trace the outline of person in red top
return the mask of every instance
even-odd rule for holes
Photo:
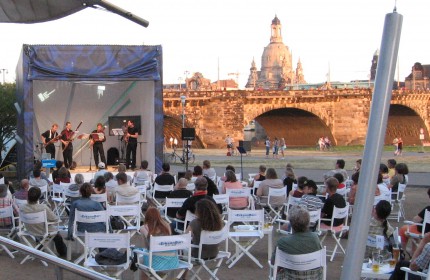
[[[64,166],[60,168],[58,172],[58,177],[56,178],[54,183],[56,184],[60,184],[60,182],[66,183],[70,183],[70,179],[68,171]]]
[[[338,189],[343,189],[345,188],[345,184],[344,183],[345,179],[341,173],[336,173],[332,176],[338,180],[339,184],[337,188]]]

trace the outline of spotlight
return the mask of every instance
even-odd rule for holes
[[[14,104],[16,110],[19,115],[20,115],[22,111],[20,106],[16,101]]]

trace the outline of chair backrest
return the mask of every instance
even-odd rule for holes
[[[106,204],[107,202],[107,193],[103,193],[101,194],[91,194],[90,199],[97,202]]]
[[[237,222],[242,223],[247,223],[245,224],[253,223],[257,226],[257,230],[261,230],[264,224],[264,211],[263,209],[255,210],[235,210],[229,209],[228,214],[228,224],[230,225]]]
[[[140,204],[141,200],[141,196],[140,192],[137,192],[137,193],[131,196],[125,196],[121,195],[118,193],[116,193],[116,205],[121,204]]]
[[[53,184],[52,187],[52,192],[54,197],[63,197],[64,189],[64,187],[62,185],[58,184]]]
[[[269,192],[267,198],[267,203],[269,204],[273,203],[272,200],[273,199],[277,199],[281,198],[283,199],[283,203],[282,201],[281,204],[284,203],[287,197],[286,190],[287,189],[285,186],[281,188],[269,188]]]
[[[152,259],[153,253],[169,251],[175,250],[173,251],[183,250],[187,252],[187,256],[186,260],[187,260],[189,266],[191,266],[191,234],[189,231],[188,233],[179,235],[171,236],[153,236],[151,235],[149,243],[149,262],[148,267],[152,267]],[[161,279],[160,277],[156,279]]]
[[[13,210],[13,206],[12,205],[1,208],[0,209],[0,219],[6,219],[10,218],[12,226],[12,228],[15,228],[15,222]]]
[[[324,248],[318,251],[312,253],[296,255],[287,254],[278,248],[276,248],[275,261],[273,271],[273,279],[276,279],[278,267],[288,268],[287,269],[298,271],[306,271],[317,268],[322,267],[324,271],[323,274],[325,280],[326,270],[326,249]]]
[[[15,203],[19,209],[20,208],[24,205],[27,204],[27,200],[20,199],[14,198]]]
[[[186,187],[186,189],[193,192],[195,189],[195,184],[193,183],[188,183]]]
[[[294,191],[298,189],[298,184],[297,183],[293,183],[292,186],[292,190]]]
[[[199,250],[198,258],[201,259],[201,255],[204,243],[205,244],[212,245],[219,244],[224,241],[228,242],[229,225],[228,227],[227,223],[221,230],[217,231],[210,231],[202,230],[200,235],[200,239]]]
[[[214,193],[213,198],[215,200],[216,204],[220,204],[222,206],[223,210],[223,212],[227,212],[227,210],[229,207],[229,196],[226,194],[221,194],[215,195]]]
[[[320,219],[321,215],[321,207],[320,209],[312,211],[309,211],[310,219],[310,223],[317,223],[318,227],[317,225],[317,230],[319,230]]]
[[[426,209],[425,211],[424,218],[422,222],[422,236],[424,236],[426,232],[425,233],[426,225],[429,224],[430,224],[430,211],[429,211]]]
[[[178,208],[182,207],[182,206],[184,202],[187,198],[166,198],[166,200],[164,206],[166,211],[164,212],[167,212],[167,209],[170,208]]]
[[[198,217],[193,213],[191,211],[187,210],[184,222],[184,232],[187,228],[187,227],[191,221],[192,221]]]
[[[108,206],[107,211],[109,216],[114,216],[119,217],[126,223],[128,227],[130,226],[134,226],[140,229],[141,211],[140,205],[136,204],[132,204],[130,205],[116,205]]]
[[[100,211],[89,211],[91,212],[84,211],[80,211],[76,209],[75,210],[75,216],[73,230],[75,236],[77,232],[77,224],[78,222],[83,223],[89,223],[87,224],[94,223],[105,223],[106,230],[106,234],[107,233],[109,229],[108,224],[108,217],[107,212],[106,210]]]
[[[341,208],[336,208],[338,207],[334,206],[331,221],[331,227],[333,227],[335,219],[344,219],[344,221],[343,225],[347,226],[347,220],[349,212],[349,203],[347,203],[345,207]]]
[[[227,189],[226,192],[229,197],[249,197],[251,192],[249,188],[242,188],[240,189]]]
[[[20,211],[19,214],[19,230],[20,232],[26,230],[25,226],[28,224],[29,225],[40,224],[44,223],[44,231],[46,235],[48,232],[48,227],[46,211],[47,210],[43,210],[43,211],[31,213],[27,213]]]
[[[67,187],[65,188],[64,189],[64,194],[66,197],[77,198],[80,196],[79,190],[73,191],[69,189],[71,188]]]
[[[237,181],[241,181],[242,180],[241,176],[242,178],[241,173],[235,173],[235,174]]]
[[[174,186],[173,184],[171,185],[160,185],[156,183],[154,183],[153,192],[153,197],[155,193],[155,191],[168,192],[170,192],[174,190]]]
[[[403,193],[404,192],[407,185],[405,184],[399,183],[398,186],[398,191],[399,193]]]

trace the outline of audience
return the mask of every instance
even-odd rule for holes
[[[26,179],[22,179],[20,183],[20,187],[19,188],[13,195],[14,198],[21,200],[26,200],[28,199],[29,181]]]
[[[216,177],[216,173],[215,169],[211,167],[211,164],[209,160],[204,160],[203,163],[202,168],[203,166],[203,175],[210,178],[214,178]]]
[[[192,196],[193,194],[191,191],[187,190],[188,180],[184,178],[180,178],[177,183],[174,191],[173,191],[166,197],[171,198],[187,198]],[[167,209],[167,215],[174,218],[176,217],[176,213],[179,208],[178,208],[171,207]]]
[[[266,179],[260,183],[260,185],[258,189],[257,190],[257,195],[263,203],[267,201],[267,197],[269,193],[269,189],[272,188],[283,188],[284,186],[282,180],[278,178],[277,174],[274,168],[268,168],[266,172]],[[270,201],[269,202],[272,206],[279,207],[283,205],[286,201],[287,200],[283,197],[272,197]]]
[[[222,193],[226,194],[228,189],[242,189],[243,187],[241,183],[236,178],[236,176],[234,172],[230,170],[229,170],[225,172],[226,180],[223,185]],[[246,197],[230,197],[229,200],[229,207],[236,210],[245,209],[248,205],[248,198]]]
[[[137,184],[142,184],[146,182],[150,182],[152,183],[153,174],[148,168],[149,163],[148,162],[147,160],[142,160],[141,163],[140,169],[135,172],[134,175],[134,182]]]
[[[163,163],[162,166],[162,170],[161,174],[156,177],[154,183],[155,186],[155,183],[159,185],[175,185],[175,180],[174,176],[169,173],[170,171],[170,164],[168,163]],[[156,191],[154,195],[155,198],[166,198],[170,193],[171,192],[166,192]]]
[[[289,196],[293,188],[293,184],[297,184],[297,180],[293,169],[292,167],[286,167],[285,174],[286,177],[284,178],[283,183],[287,188],[287,196]]]
[[[334,207],[343,208],[347,205],[343,196],[337,193],[337,188],[339,184],[338,180],[334,177],[330,177],[325,181],[326,189],[328,194],[328,198],[327,198],[321,211],[321,217],[323,218],[321,221],[321,228],[330,228]],[[343,219],[334,219],[334,224],[332,225],[336,227],[343,225]]]

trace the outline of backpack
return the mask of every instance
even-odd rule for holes
[[[116,216],[111,216],[110,218],[110,222],[112,230],[121,230],[127,228],[125,221],[123,221],[120,217]]]
[[[100,265],[119,265],[127,262],[127,254],[121,252],[116,249],[112,248],[108,248],[100,252],[95,255],[95,261]]]

